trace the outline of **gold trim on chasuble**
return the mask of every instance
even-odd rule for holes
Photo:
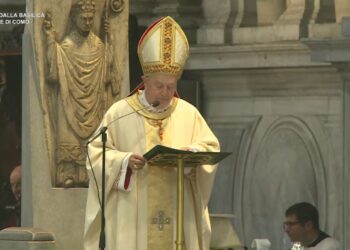
[[[148,201],[147,204],[147,219],[148,223],[147,228],[147,249],[152,250],[156,250],[160,249],[165,250],[170,250],[174,248],[174,233],[176,222],[175,218],[173,217],[176,213],[176,194],[174,188],[176,185],[171,185],[176,179],[176,169],[172,167],[149,166],[147,170]],[[165,111],[161,113],[152,113],[146,110],[138,111],[138,113],[145,117],[146,152],[158,144],[171,145],[171,133],[170,129],[169,118],[176,106],[178,98],[174,97],[171,106]],[[137,93],[126,99],[135,111],[145,106],[143,106],[139,101]],[[161,123],[161,129],[159,126]]]

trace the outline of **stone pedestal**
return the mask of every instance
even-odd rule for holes
[[[0,232],[0,249],[7,250],[5,249],[12,250],[43,250],[41,249],[50,250],[56,250],[55,244],[55,240],[53,234],[44,230],[36,228],[16,227],[11,228],[7,228],[1,231]]]
[[[230,249],[239,250],[244,250],[244,246],[239,239],[235,230],[232,223],[232,220],[235,216],[231,214],[210,214],[211,227],[212,231],[211,239],[210,244],[210,250]]]

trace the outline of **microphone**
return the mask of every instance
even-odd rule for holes
[[[100,203],[101,209],[101,228],[99,242],[99,249],[104,250],[105,248],[105,156],[106,148],[107,134],[105,133],[109,126],[113,123],[125,117],[138,112],[142,110],[146,109],[150,107],[156,107],[160,105],[160,101],[156,100],[154,103],[131,112],[123,115],[111,121],[105,126],[101,127],[99,133],[98,133],[89,140],[86,144],[87,155],[95,182],[97,190],[98,199]],[[95,140],[99,135],[101,135],[102,143],[102,178],[101,176],[102,182],[101,181],[102,187],[102,201],[100,198],[99,193],[99,189],[98,184],[93,168],[91,167],[91,163],[88,150],[88,144]]]
[[[110,125],[120,119],[130,115],[138,112],[145,109],[152,107],[156,107],[160,105],[160,101],[158,99],[151,104],[142,108],[139,109],[123,115],[111,121],[105,126],[101,127],[99,132],[89,140],[88,141],[86,144],[87,145],[89,144],[102,134],[105,133]]]

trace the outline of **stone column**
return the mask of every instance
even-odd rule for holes
[[[257,18],[258,26],[264,26],[273,25],[274,23],[280,16],[284,11],[286,9],[286,5],[285,0],[257,0]]]
[[[350,195],[348,191],[350,187],[349,183],[350,173],[350,57],[347,63],[343,63],[338,66],[340,72],[344,81],[343,88],[343,105],[344,109],[343,114],[344,123],[343,121],[344,131],[344,156],[343,160],[344,164],[344,176],[343,180],[344,186],[344,205],[343,209],[344,217],[344,226],[343,237],[342,241],[344,246],[349,246],[350,242],[349,236],[350,232],[350,218],[349,220],[350,212]],[[350,45],[348,49],[349,51]]]
[[[158,18],[159,17],[166,16],[168,15],[173,17],[180,25],[184,31],[190,43],[195,43],[196,39],[196,32],[201,22],[202,15],[200,5],[201,7],[201,0],[156,0],[156,4],[153,10],[154,15]]]
[[[350,39],[342,37],[344,38],[329,40],[307,40],[303,41],[311,48],[311,59],[314,61],[330,62],[337,68],[341,75],[343,80],[342,98],[343,116],[343,139],[344,137],[343,146],[344,144],[343,153],[343,165],[342,167],[343,179],[338,181],[344,185],[342,185],[343,204],[339,212],[343,214],[343,221],[338,223],[342,224],[343,229],[340,241],[344,245],[342,247],[349,246],[350,240],[348,236],[350,232],[350,194],[348,191],[350,187],[349,183],[350,175]]]
[[[350,1],[346,0],[335,0],[335,6],[336,18],[336,22],[341,22],[342,18],[348,16],[350,16]]]
[[[277,34],[284,33],[283,37],[288,39],[282,39],[285,40],[297,40],[302,37],[307,37],[307,31],[308,25],[311,15],[311,10],[313,7],[311,1],[297,0],[289,0],[287,3],[287,7],[285,11],[275,23],[275,30]],[[285,30],[289,30],[288,34]]]
[[[203,7],[204,21],[203,25],[200,28],[197,33],[197,44],[221,44],[225,43],[225,29],[227,21],[231,11],[231,0],[204,0],[202,7]]]
[[[334,0],[324,0],[322,1],[314,1],[314,5],[311,18],[310,23],[331,23],[335,22],[335,7]]]
[[[336,21],[335,5],[334,0],[325,0],[321,1],[313,1],[313,6],[311,15],[308,27],[308,38],[327,38],[341,36],[341,25],[338,23]]]

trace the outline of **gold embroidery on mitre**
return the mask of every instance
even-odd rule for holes
[[[147,30],[146,30],[141,39],[138,48],[138,53],[143,72],[147,76],[159,73],[163,73],[173,75],[179,78],[182,73],[189,54],[189,45],[186,36],[180,26],[170,17],[165,17],[154,24]]]

